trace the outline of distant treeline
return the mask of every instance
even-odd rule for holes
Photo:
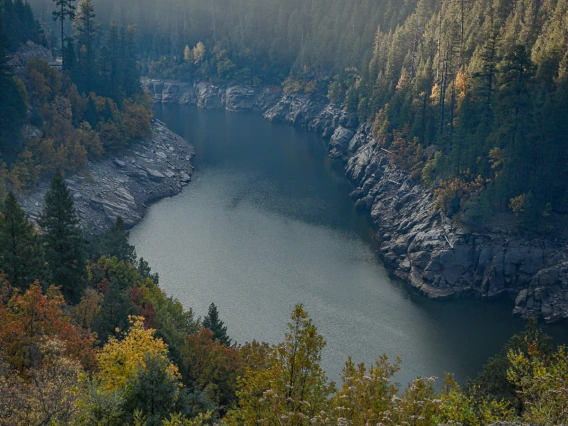
[[[134,2],[120,2],[108,0],[94,0],[100,19],[107,24],[114,20],[121,24],[136,24],[140,45],[140,56],[145,59],[158,60],[165,56],[171,57],[175,56],[182,62],[186,45],[192,48],[201,40],[211,52],[216,48],[221,61],[231,61],[225,65],[231,70],[221,73],[230,78],[256,78],[264,82],[282,81],[292,72],[309,72],[325,74],[354,66],[361,69],[372,57],[372,43],[378,26],[387,29],[393,29],[413,11],[415,1],[381,0],[266,0],[158,1],[142,0]],[[34,10],[48,12],[52,8],[50,0],[31,0]]]
[[[42,42],[43,30],[40,24],[36,21],[30,4],[21,0],[1,0],[0,5],[1,13],[4,26],[3,32],[4,40],[3,39],[4,46],[8,51],[13,52],[22,44],[30,40],[36,42]]]

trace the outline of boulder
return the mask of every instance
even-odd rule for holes
[[[151,180],[158,181],[160,181],[165,178],[165,175],[158,171],[158,170],[150,168],[146,168],[146,172],[147,172]]]
[[[336,129],[331,138],[330,143],[330,147],[337,150],[340,154],[344,155],[348,152],[349,143],[353,137],[355,133],[353,130],[345,128],[340,126]]]

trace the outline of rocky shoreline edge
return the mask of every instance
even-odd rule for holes
[[[380,254],[385,264],[395,276],[409,283],[430,298],[438,299],[467,296],[485,298],[508,297],[515,300],[514,314],[526,318],[536,315],[550,323],[568,320],[568,250],[563,244],[545,239],[528,240],[505,232],[477,233],[463,229],[435,210],[431,191],[412,180],[408,174],[392,165],[387,154],[373,138],[370,123],[359,123],[357,116],[329,103],[325,98],[303,94],[286,95],[278,88],[257,88],[235,84],[219,85],[202,82],[181,82],[152,79],[142,79],[143,86],[150,92],[155,103],[191,104],[203,108],[225,109],[229,111],[257,111],[270,121],[278,121],[308,128],[326,141],[330,156],[342,159],[345,163],[345,173],[357,188],[351,195],[357,207],[370,215],[376,228]]]
[[[152,119],[152,136],[128,149],[123,155],[106,159],[97,163],[89,162],[83,171],[65,180],[74,199],[76,212],[84,229],[101,235],[113,225],[118,215],[123,218],[127,227],[132,227],[142,219],[149,205],[164,198],[178,194],[191,180],[194,168],[192,162],[195,152],[193,146],[187,141],[167,128],[164,123],[156,119]],[[37,219],[42,209],[44,196],[49,187],[49,183],[43,183],[34,191],[19,197],[22,207],[33,220]]]

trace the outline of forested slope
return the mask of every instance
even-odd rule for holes
[[[150,135],[151,106],[140,87],[134,28],[112,26],[104,33],[97,21],[92,3],[87,0],[80,2],[74,12],[71,30],[66,32],[65,52],[62,71],[43,59],[36,57],[18,64],[17,74],[12,65],[21,55],[25,58],[39,52],[47,59],[49,52],[44,48],[53,46],[40,23],[35,20],[29,4],[20,1],[2,0],[0,4],[0,84],[2,91],[0,102],[0,181],[12,190],[23,191],[30,189],[53,174],[56,169],[68,172],[76,172],[85,167],[87,161],[118,153],[126,147]]]
[[[562,424],[568,420],[565,408],[568,357],[564,348],[554,349],[550,338],[536,327],[536,321],[530,321],[525,331],[511,338],[501,352],[489,360],[479,376],[462,388],[447,374],[441,391],[436,389],[434,377],[419,377],[403,387],[392,381],[401,360],[389,361],[384,354],[371,367],[347,359],[339,385],[331,382],[320,364],[325,341],[301,304],[295,307],[282,342],[272,345],[257,342],[234,344],[213,303],[202,322],[159,288],[159,278],[143,259],[138,259],[120,217],[103,238],[91,238],[86,242],[74,211],[74,202],[61,174],[56,173],[46,194],[38,231],[25,215],[13,194],[8,195],[0,216],[0,269],[3,273],[0,290],[0,425],[159,425],[199,426],[209,424],[238,425],[363,425],[379,421],[386,425],[413,424],[422,426],[444,424],[486,425],[498,421],[520,421],[541,424]]]
[[[165,56],[183,60],[185,46],[193,47],[200,41],[206,45],[208,51],[216,50],[222,74],[228,77],[257,78],[264,82],[283,80],[293,71],[327,74],[333,69],[338,70],[354,66],[360,68],[371,59],[373,38],[378,26],[392,30],[415,8],[415,1],[369,0],[356,1],[324,0],[303,1],[295,0],[247,0],[231,1],[227,0],[199,1],[155,1],[144,0],[129,4],[105,0],[94,0],[100,18],[105,22],[131,23],[136,25],[139,36],[141,57],[157,60]],[[35,0],[30,3],[37,12],[51,10],[51,0]],[[213,62],[211,72],[216,72],[217,65]]]
[[[437,154],[430,158],[423,172],[425,182],[436,187],[439,208],[451,213],[456,197],[466,211],[466,224],[475,225],[487,220],[492,213],[510,209],[517,215],[519,227],[550,231],[554,229],[551,213],[566,214],[566,166],[568,97],[566,1],[469,2],[456,1],[431,5],[420,3],[415,13],[393,33],[378,32],[369,76],[357,87],[359,113],[374,120],[376,135],[381,143],[401,153],[397,161],[403,165],[422,164],[427,158],[421,149],[434,145]]]
[[[437,192],[438,208],[451,216],[461,210],[463,223],[475,229],[504,213],[515,217],[517,230],[551,234],[563,230],[568,209],[566,162],[568,98],[567,52],[568,24],[565,18],[568,6],[565,0],[427,0],[402,2],[357,0],[339,1],[241,1],[137,2],[135,8],[127,10],[117,2],[95,1],[105,19],[127,20],[137,24],[145,74],[178,79],[236,80],[255,85],[282,84],[286,92],[304,91],[326,93],[330,100],[374,123],[375,135],[384,148],[394,151],[394,162],[413,171]],[[36,0],[40,7],[48,2]]]
[[[563,224],[550,217],[564,214],[566,47],[564,2],[454,2],[280,1],[137,2],[132,10],[119,3],[80,1],[73,24],[61,23],[68,38],[59,39],[45,12],[34,27],[28,5],[4,0],[0,24],[9,21],[8,47],[0,51],[0,133],[9,189],[24,189],[42,177],[51,177],[56,166],[70,172],[87,160],[118,151],[148,130],[149,110],[139,90],[134,61],[134,40],[138,40],[147,72],[202,79],[239,79],[254,85],[283,84],[285,92],[308,91],[327,95],[331,101],[373,122],[379,145],[368,148],[390,150],[389,159],[435,189],[439,208],[450,214],[463,209],[463,220],[474,225],[494,212],[514,210],[520,228],[545,232]],[[7,193],[0,218],[0,424],[177,425],[232,424],[236,425],[383,424],[490,424],[498,420],[548,424],[567,423],[567,350],[555,348],[533,321],[492,359],[477,378],[461,388],[448,376],[441,391],[435,389],[435,378],[418,378],[406,386],[391,382],[400,362],[382,357],[371,367],[347,360],[340,384],[331,383],[320,365],[325,342],[301,305],[295,308],[281,344],[233,343],[213,304],[202,322],[159,288],[159,277],[134,253],[121,217],[103,238],[87,237],[79,225],[73,199],[61,173],[55,173],[36,226],[27,218],[13,193]],[[7,63],[7,54],[31,39],[63,54],[63,73],[33,59],[17,77]],[[21,131],[27,122],[42,130],[34,138],[25,138]],[[126,23],[138,23],[139,37]],[[97,21],[93,8],[101,6],[101,15]]]

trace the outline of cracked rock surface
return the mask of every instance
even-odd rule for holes
[[[163,122],[152,119],[152,137],[130,148],[129,152],[119,157],[110,158],[96,163],[89,162],[85,170],[65,180],[74,199],[76,211],[84,228],[102,235],[115,221],[117,216],[122,216],[127,227],[131,227],[141,220],[147,208],[151,203],[176,194],[190,181],[193,172],[192,159],[195,152],[193,147],[189,142],[169,130]],[[43,199],[50,183],[43,183],[34,192],[20,197],[22,207],[32,219],[36,220],[43,208]]]

